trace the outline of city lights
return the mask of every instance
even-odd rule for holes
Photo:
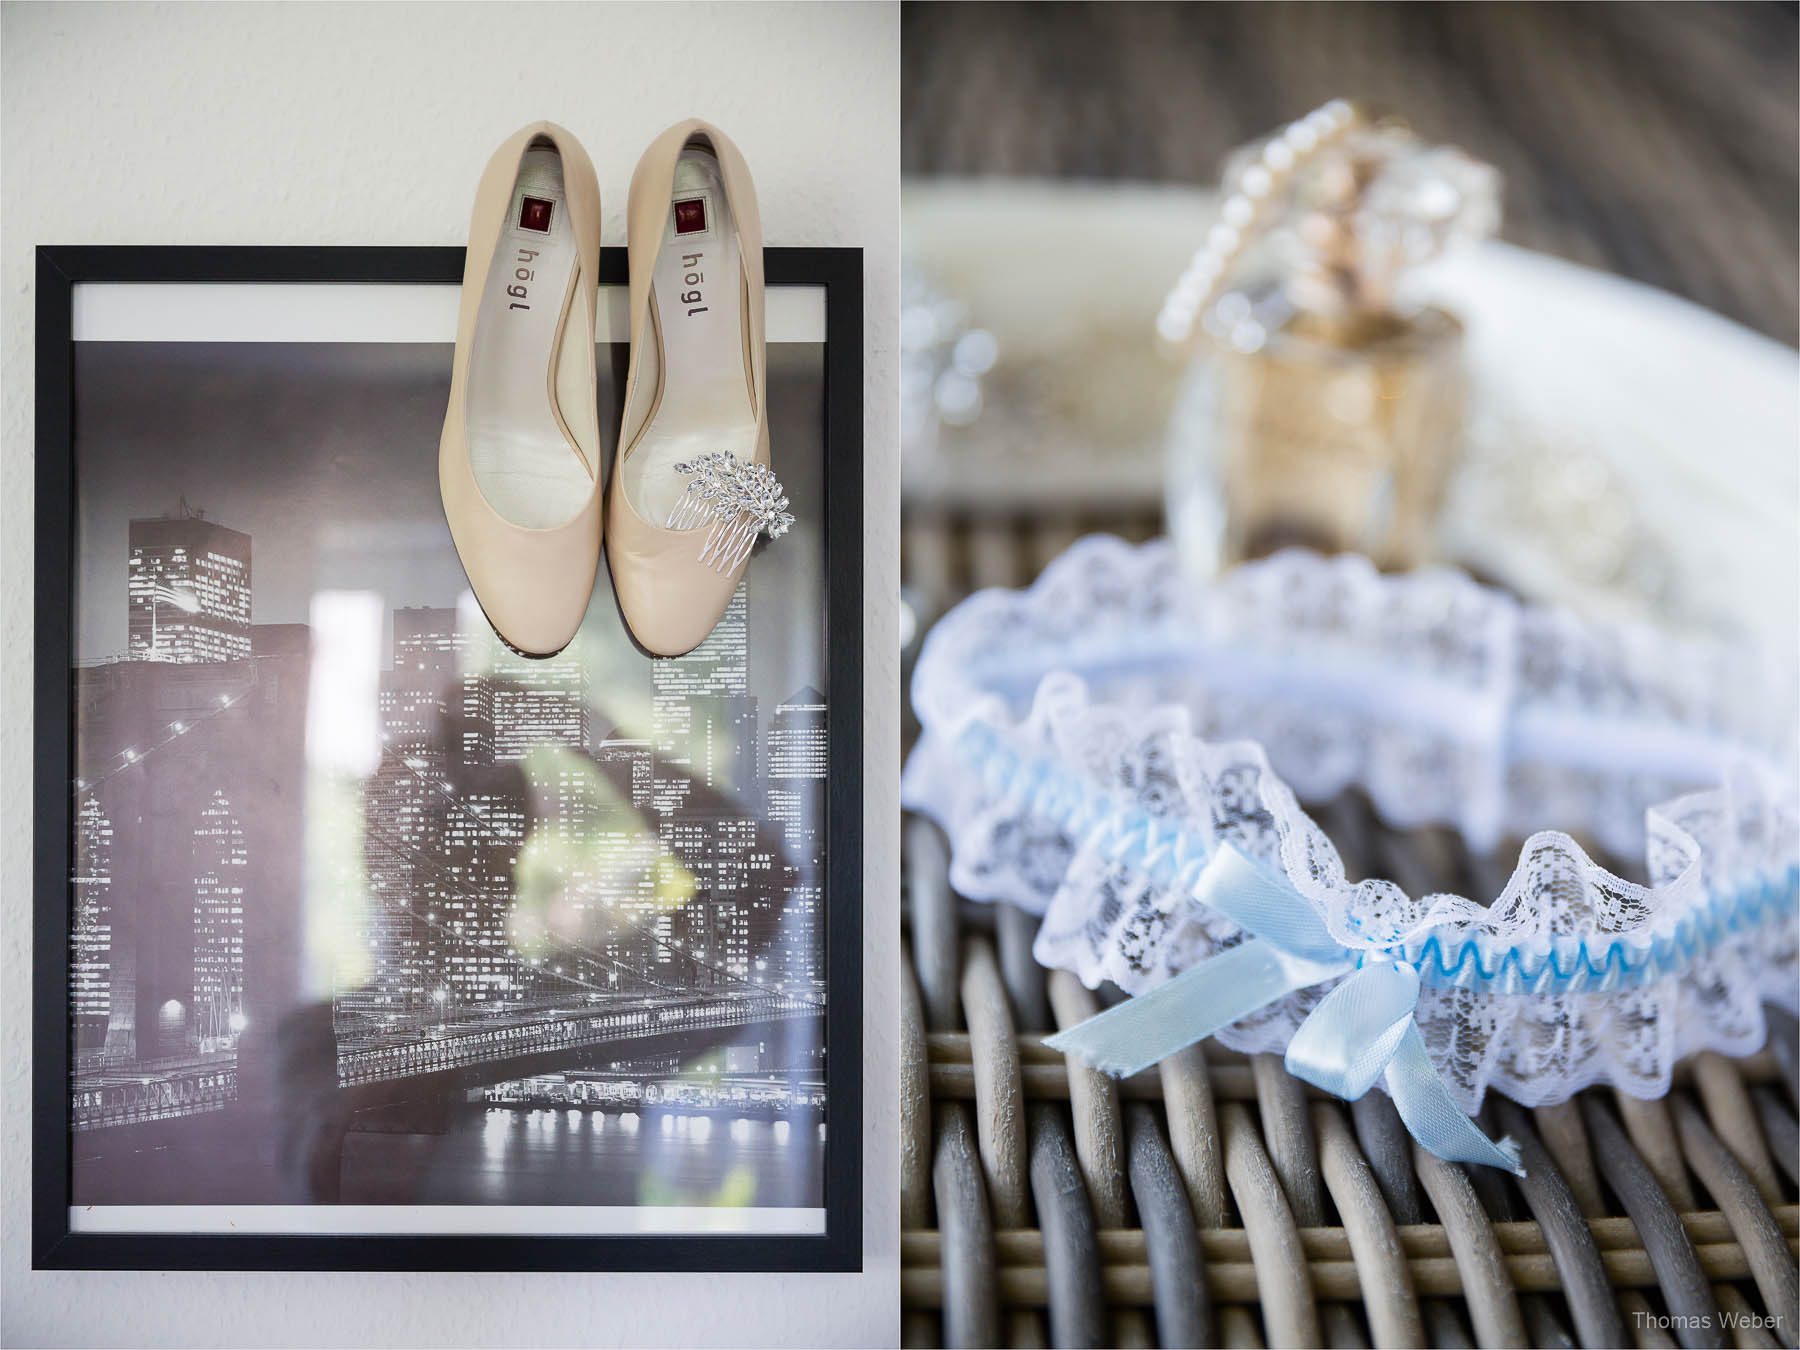
[[[348,790],[354,821],[332,822],[332,846],[348,859],[340,878],[354,973],[332,992],[339,1072],[347,1083],[543,1052],[547,1045],[622,1045],[635,1039],[818,1015],[825,754],[824,700],[809,687],[776,706],[766,721],[751,690],[748,615],[742,591],[703,650],[647,667],[644,721],[629,728],[591,725],[598,708],[585,661],[524,662],[499,651],[485,623],[461,627],[453,610],[392,610],[391,653],[374,650],[382,624],[368,620],[369,595],[333,595],[334,611],[294,633],[258,637],[253,663],[249,628],[249,536],[233,536],[228,547],[163,546],[160,562],[133,537],[129,713],[94,725],[128,727],[75,782],[84,832],[77,840],[70,1005],[84,1008],[87,1045],[105,1042],[112,1074],[141,1060],[160,1060],[136,1106],[97,1105],[94,1115],[217,1109],[236,1095],[235,1068],[217,1074],[247,1028],[246,945],[282,925],[245,921],[291,903],[291,880],[251,853],[268,828],[245,817],[270,809],[264,788],[204,771],[253,745],[263,754],[277,718],[291,717],[296,768],[317,753],[349,768],[351,740],[374,755]],[[141,830],[193,821],[176,888],[192,926],[189,952],[146,968],[142,951],[113,953],[114,856],[144,856]],[[320,630],[343,618],[356,674],[357,727],[340,726],[317,707],[332,660],[320,660]],[[117,1051],[112,968],[117,959],[137,960],[146,1009]],[[151,762],[156,814],[121,797],[107,779]],[[528,888],[547,876],[555,905],[574,910],[573,927]],[[174,773],[161,775],[163,747],[192,736]],[[263,659],[307,656],[301,679]],[[137,708],[176,715],[146,728]],[[773,993],[774,972],[790,978],[794,995]],[[110,802],[133,803],[118,824],[106,813]],[[215,1079],[202,1083],[192,1061],[202,1057]]]
[[[129,523],[128,646],[132,658],[178,664],[229,661],[250,656],[250,538],[184,508],[178,515],[154,519],[135,519]]]

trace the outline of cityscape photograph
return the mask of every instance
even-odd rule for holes
[[[825,1120],[825,798],[828,773],[822,548],[822,347],[785,343],[770,347],[770,403],[779,468],[802,523],[753,563],[714,634],[686,657],[653,659],[630,643],[603,575],[577,640],[550,660],[518,656],[497,639],[469,593],[437,507],[436,446],[451,349],[410,344],[80,343],[77,350],[79,515],[71,952],[73,1201],[94,1224],[109,1206],[475,1205],[809,1210],[822,1206]]]

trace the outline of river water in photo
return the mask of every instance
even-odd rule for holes
[[[656,1110],[620,1114],[559,1108],[518,1109],[470,1103],[453,1108],[443,1134],[352,1132],[345,1140],[341,1175],[343,1203],[562,1205],[736,1205],[821,1207],[823,1127],[811,1114],[770,1121]]]

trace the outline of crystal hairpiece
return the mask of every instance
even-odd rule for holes
[[[728,573],[747,558],[758,537],[780,538],[795,521],[788,511],[788,496],[769,467],[747,461],[727,451],[714,451],[675,465],[675,471],[691,476],[687,486],[670,511],[664,527],[678,531],[710,526],[702,547],[701,562],[722,573]]]
[[[1705,1048],[1745,1055],[1764,1042],[1763,1001],[1795,1007],[1800,830],[1790,675],[1729,644],[1682,641],[1642,626],[1585,623],[1562,611],[1523,604],[1445,569],[1384,578],[1363,560],[1288,553],[1237,569],[1206,588],[1186,585],[1165,542],[1135,548],[1099,536],[1076,544],[1026,592],[983,591],[944,617],[926,641],[912,689],[923,732],[903,778],[903,803],[936,819],[952,837],[952,883],[970,898],[1011,901],[1044,916],[1034,951],[1040,961],[1138,995],[1056,1041],[1113,1072],[1129,1071],[1210,1031],[1239,1051],[1287,1051],[1290,1070],[1345,1097],[1381,1081],[1422,1143],[1447,1156],[1511,1167],[1515,1156],[1466,1121],[1490,1086],[1533,1106],[1606,1082],[1640,1098],[1665,1094],[1675,1060]],[[1523,837],[1516,865],[1496,896],[1408,895],[1390,880],[1348,881],[1337,850],[1299,804],[1354,786],[1395,826],[1452,825],[1474,855]],[[1632,881],[1597,862],[1588,849],[1644,860],[1644,878]]]

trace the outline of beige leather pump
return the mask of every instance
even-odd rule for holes
[[[633,176],[628,206],[631,350],[619,445],[608,490],[607,553],[620,610],[638,644],[656,655],[679,656],[703,642],[727,607],[759,537],[778,538],[792,522],[785,496],[769,467],[761,227],[751,177],[740,151],[718,128],[691,119],[669,128],[646,150]]]
[[[446,520],[474,594],[501,638],[525,655],[552,655],[566,645],[581,626],[595,579],[603,532],[594,338],[601,217],[597,177],[585,150],[567,130],[544,121],[523,128],[497,150],[479,182],[470,229],[450,395],[440,447],[440,485]]]

